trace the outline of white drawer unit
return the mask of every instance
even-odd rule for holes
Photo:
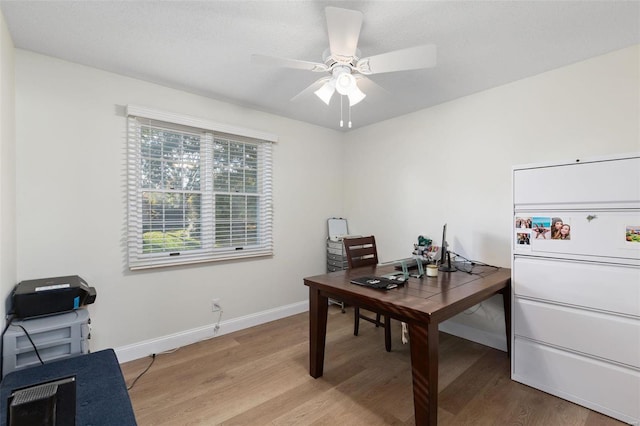
[[[613,263],[640,265],[640,243],[636,243],[627,241],[627,232],[633,232],[638,223],[640,208],[615,211],[608,211],[594,208],[589,210],[518,211],[516,217],[522,221],[531,221],[529,244],[515,244],[514,252],[539,256]],[[560,231],[553,231],[556,226],[560,227]],[[561,235],[563,228],[566,233]]]
[[[512,379],[529,385],[631,424],[640,424],[640,153],[613,157],[513,167],[512,303]]]
[[[516,336],[512,353],[517,356],[517,363],[513,363],[512,378],[517,381],[597,411],[627,423],[637,425],[640,414],[640,388],[638,384],[640,374],[637,370],[621,367],[615,364],[553,347]]]
[[[13,371],[35,366],[40,364],[40,360],[48,362],[76,355],[89,353],[90,325],[91,321],[87,309],[81,308],[74,311],[41,317],[12,321],[3,335],[3,377]]]
[[[570,162],[551,164],[539,164],[514,168],[513,182],[514,186],[514,204],[521,207],[554,204],[580,203],[594,207],[605,204],[613,204],[629,202],[639,202],[637,197],[640,192],[640,180],[637,176],[640,169],[640,158],[637,153],[629,155],[598,159],[587,161],[577,160]]]
[[[583,309],[523,299],[518,299],[513,307],[515,332],[517,336],[545,343],[552,346],[583,354],[588,354],[593,357],[620,364],[626,367],[640,369],[640,319],[604,313]],[[589,338],[585,340],[585,330],[587,330]]]
[[[331,218],[327,220],[328,228],[328,237],[326,242],[327,252],[327,272],[339,271],[348,269],[348,262],[343,242],[343,238],[348,236],[348,227],[347,220],[342,218]],[[341,306],[342,312],[345,313],[345,302],[332,299],[328,302]]]
[[[616,313],[634,317],[640,317],[640,269],[632,266],[601,264],[593,262],[567,261],[530,257],[516,256],[513,263],[513,290],[516,296],[535,299],[540,299],[560,304],[571,305]]]
[[[344,249],[344,245],[342,240],[336,241],[327,240],[327,272],[332,272],[334,271],[348,269],[348,263]]]

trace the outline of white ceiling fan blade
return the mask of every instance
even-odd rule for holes
[[[359,78],[357,78],[358,87],[367,95],[368,101],[373,103],[380,102],[385,102],[390,99],[394,98],[394,94],[385,88],[381,86],[375,82],[373,80],[362,75],[358,75]]]
[[[337,60],[341,57],[349,58],[355,55],[363,19],[363,14],[359,11],[345,9],[333,7],[328,7],[325,9],[327,24],[327,29],[329,38],[330,52]]]
[[[254,54],[251,57],[252,63],[273,66],[307,70],[317,72],[323,72],[328,71],[328,67],[324,64],[306,61],[275,57],[266,55]]]
[[[356,67],[358,71],[364,74],[377,74],[398,71],[418,69],[434,67],[436,64],[436,45],[422,45],[413,47],[389,52],[382,54],[360,59]]]
[[[363,92],[369,95],[372,95],[372,98],[376,98],[385,97],[392,94],[386,89],[382,87],[369,78],[366,77],[360,74],[355,75],[358,86]]]
[[[331,80],[331,77],[327,76],[319,79],[314,82],[306,88],[292,98],[291,99],[292,102],[298,101],[313,94],[317,90],[321,87],[327,82]]]

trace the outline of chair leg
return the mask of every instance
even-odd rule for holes
[[[354,307],[354,335],[357,336],[358,336],[359,328],[360,312],[358,307]]]
[[[391,334],[390,317],[385,315],[384,318],[385,338],[385,347],[387,352],[391,352]]]
[[[380,327],[378,326],[382,323],[381,322],[380,320],[381,316],[380,314],[376,314],[376,327]]]

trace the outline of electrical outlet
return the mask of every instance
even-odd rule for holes
[[[220,303],[220,299],[218,298],[213,298],[211,302],[212,312],[217,312],[222,310]]]

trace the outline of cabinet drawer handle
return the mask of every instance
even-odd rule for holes
[[[586,218],[588,222],[591,222],[592,220],[597,218],[597,216],[595,215],[588,215]]]

